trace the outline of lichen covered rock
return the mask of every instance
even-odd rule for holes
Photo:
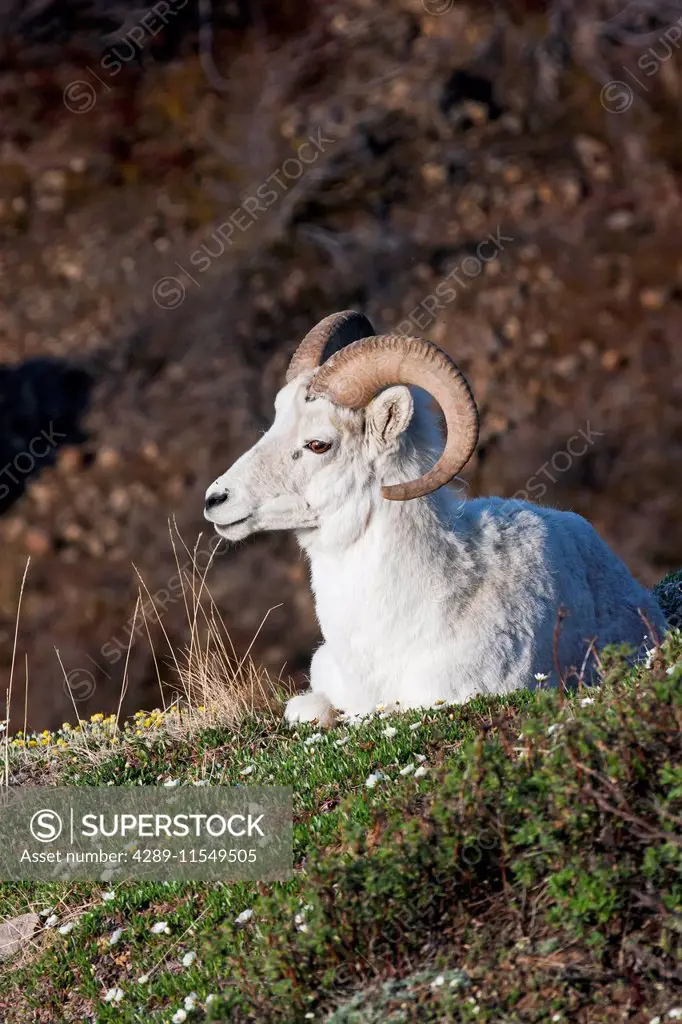
[[[653,588],[654,592],[671,627],[682,628],[682,569],[670,573]]]

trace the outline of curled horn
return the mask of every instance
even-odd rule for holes
[[[358,409],[364,407],[385,387],[398,384],[413,385],[427,390],[441,407],[446,422],[447,438],[443,453],[433,467],[415,481],[382,486],[382,494],[386,499],[406,500],[428,494],[449,482],[469,460],[477,445],[479,429],[478,411],[470,388],[465,378],[446,353],[425,339],[388,335],[364,337],[332,355],[316,373],[310,385],[310,395],[325,396],[337,405]]]
[[[316,369],[329,357],[354,341],[374,335],[374,329],[367,317],[355,311],[344,311],[330,315],[318,323],[301,341],[290,362],[286,375],[287,384],[303,372]]]

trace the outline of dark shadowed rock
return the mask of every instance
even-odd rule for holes
[[[653,588],[656,596],[671,627],[682,628],[682,570],[678,570],[669,574]]]
[[[29,480],[45,468],[55,464],[58,452],[63,446],[80,444],[87,438],[80,426],[81,418],[87,408],[92,379],[88,372],[58,359],[37,358],[15,367],[0,367],[0,513],[4,512],[23,494]]]

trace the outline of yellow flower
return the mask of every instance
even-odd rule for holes
[[[32,740],[29,740],[28,745],[30,747],[34,747],[38,746],[38,741],[34,739],[30,739]]]
[[[91,721],[94,722],[98,722],[103,720],[105,716],[101,713],[96,713],[91,716]]]

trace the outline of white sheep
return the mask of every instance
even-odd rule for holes
[[[550,686],[581,673],[592,679],[595,651],[609,643],[629,643],[640,651],[665,630],[665,620],[655,598],[634,579],[586,520],[576,514],[498,498],[467,500],[445,486],[469,460],[478,440],[478,413],[467,382],[446,354],[425,340],[398,336],[377,337],[365,316],[349,311],[327,317],[304,338],[290,364],[286,384],[276,396],[274,423],[259,441],[207,489],[205,513],[220,535],[234,542],[263,530],[293,529],[309,560],[317,613],[324,640],[310,662],[310,690],[288,701],[286,720],[332,723],[335,708],[351,716],[369,713],[379,704],[410,709],[443,700],[462,702],[479,693],[498,694],[535,685],[536,678],[547,677]],[[433,466],[439,444],[439,427],[426,399],[434,396],[444,413],[448,436],[443,454]]]

